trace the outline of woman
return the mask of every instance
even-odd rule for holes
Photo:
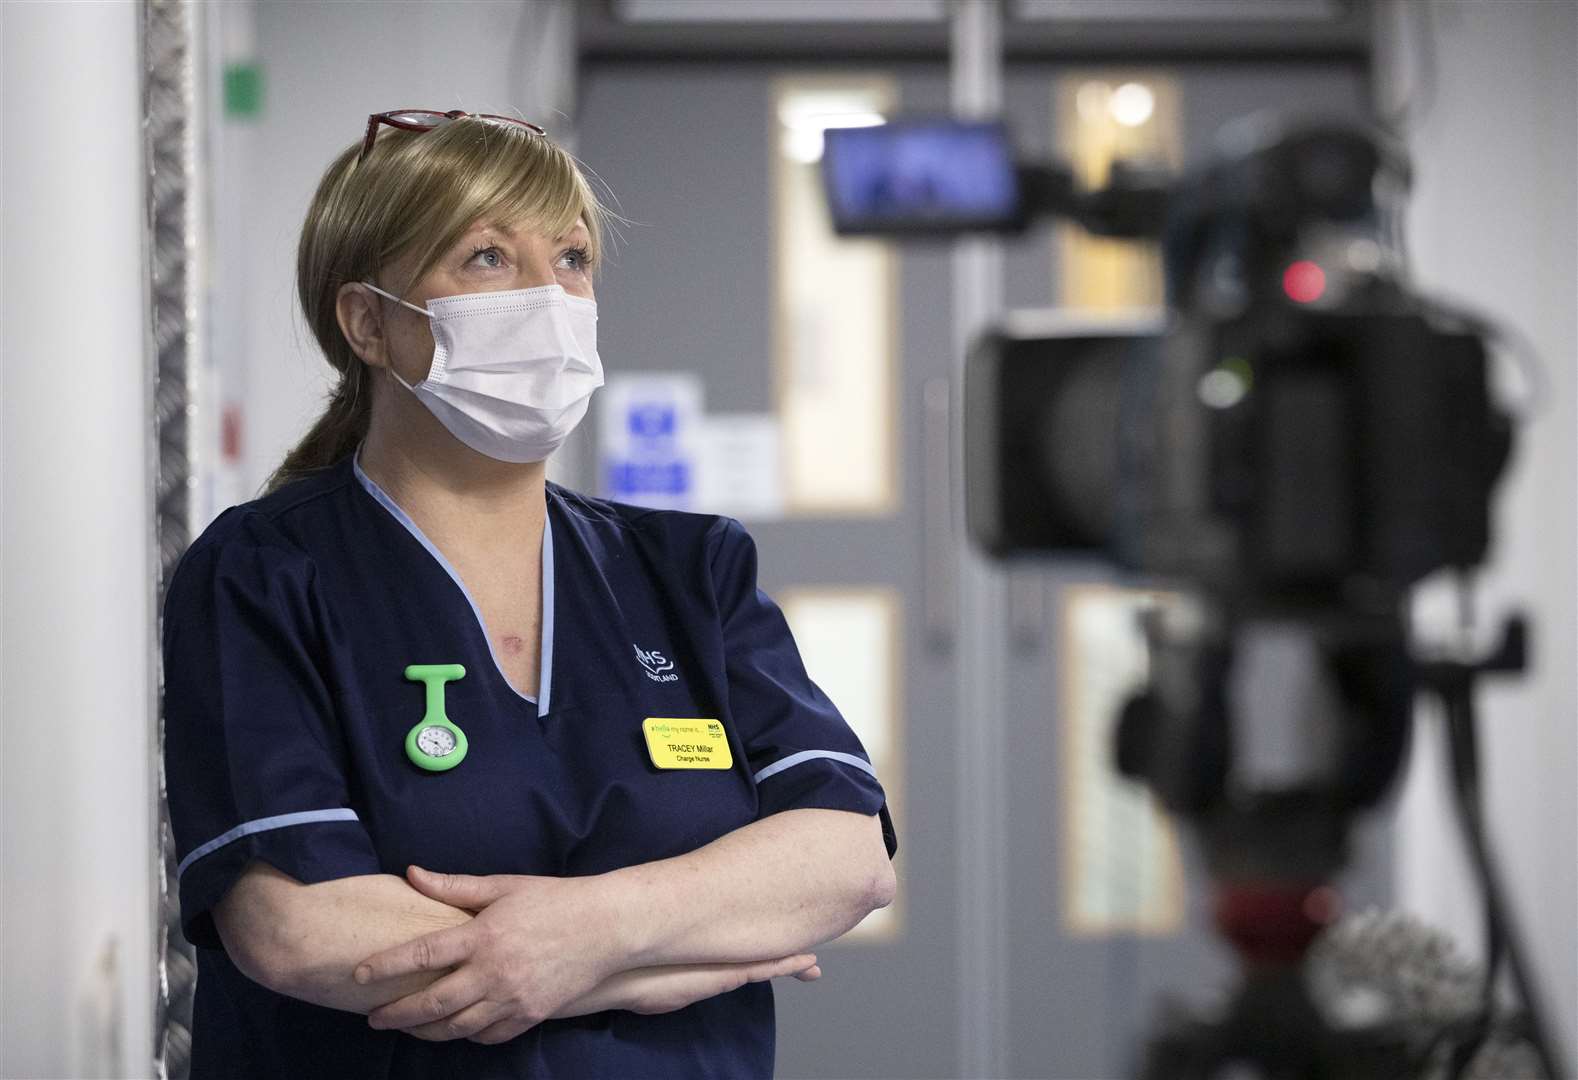
[[[298,252],[298,292],[307,320],[341,382],[326,413],[281,467],[263,498],[224,512],[182,558],[164,608],[166,763],[186,934],[199,948],[194,1077],[745,1077],[771,1074],[774,1042],[771,977],[818,977],[812,950],[893,897],[892,836],[882,790],[856,737],[806,675],[780,613],[756,587],[754,546],[733,520],[590,500],[545,481],[543,462],[581,418],[601,377],[592,276],[605,214],[573,160],[532,125],[503,118],[407,111],[370,117],[366,138],[329,166],[307,215]]]

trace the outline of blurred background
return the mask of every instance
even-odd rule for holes
[[[1485,623],[1521,608],[1535,623],[1535,663],[1527,678],[1487,685],[1480,698],[1488,824],[1562,1044],[1578,1049],[1578,188],[1578,4],[1565,0],[419,0],[397,3],[234,0],[223,3],[3,3],[3,810],[0,1071],[5,1077],[183,1075],[182,1002],[192,979],[170,908],[159,809],[156,623],[160,570],[224,507],[250,499],[322,407],[330,381],[294,302],[294,245],[310,194],[331,156],[362,135],[368,113],[403,108],[505,113],[536,120],[592,169],[625,219],[597,286],[607,385],[549,475],[597,495],[740,516],[760,544],[764,587],[784,606],[810,670],[859,731],[889,791],[900,835],[898,902],[822,952],[823,981],[779,987],[779,1074],[787,1077],[1126,1076],[1164,989],[1208,1001],[1229,971],[1201,904],[1199,860],[1142,789],[1111,774],[1105,750],[1114,706],[1145,665],[1129,590],[1096,563],[990,566],[969,547],[960,525],[959,372],[966,343],[1009,308],[1111,314],[1161,303],[1156,250],[1043,224],[1010,241],[913,244],[833,238],[817,174],[824,129],[956,111],[1003,116],[1026,156],[1064,158],[1091,184],[1119,157],[1143,157],[1181,171],[1204,160],[1221,125],[1262,108],[1386,124],[1406,141],[1416,173],[1406,221],[1414,282],[1518,327],[1540,358],[1544,388],[1497,500],[1494,554],[1476,592]],[[1482,915],[1452,823],[1430,710],[1420,709],[1421,736],[1398,792],[1362,824],[1344,891],[1350,908],[1408,912],[1477,959]],[[1414,606],[1422,634],[1455,625],[1449,594],[1427,585]]]

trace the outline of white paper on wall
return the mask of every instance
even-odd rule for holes
[[[740,414],[707,415],[698,428],[695,508],[705,512],[723,514],[747,521],[779,520],[783,514],[782,470],[779,421],[771,414]]]

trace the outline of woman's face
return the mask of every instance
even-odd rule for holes
[[[569,295],[595,301],[589,254],[590,233],[580,219],[566,235],[552,238],[519,222],[480,221],[472,226],[402,298],[421,308],[431,299],[472,293],[526,289],[559,284]],[[415,385],[427,376],[435,347],[428,318],[364,289],[347,286],[341,290],[341,325],[356,352],[370,363],[389,366],[409,384]],[[394,294],[415,268],[411,259],[401,259],[387,266],[374,283]]]
[[[520,223],[479,222],[466,232],[404,298],[420,307],[429,299],[477,292],[513,290],[560,284],[571,295],[594,300],[592,280],[588,262],[590,235],[583,221],[578,220],[567,235],[551,238]],[[400,271],[410,272],[410,266],[392,266],[379,284],[386,288],[402,280]]]

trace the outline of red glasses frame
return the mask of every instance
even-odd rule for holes
[[[471,114],[459,109],[446,112],[420,109],[401,109],[370,115],[358,162],[364,161],[373,146],[379,125],[384,124],[407,131],[424,132],[460,118],[472,118],[505,123],[524,127],[540,135],[546,135],[545,130],[537,124],[516,118],[492,114]]]

